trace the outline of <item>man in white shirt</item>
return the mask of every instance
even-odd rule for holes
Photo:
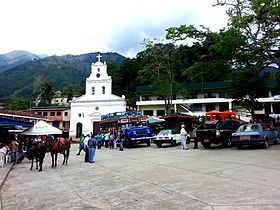
[[[185,125],[183,124],[181,127],[180,133],[181,135],[181,148],[184,150],[188,150],[189,148],[187,146],[186,142],[188,135],[188,134],[185,129]]]

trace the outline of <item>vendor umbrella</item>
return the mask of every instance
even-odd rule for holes
[[[22,133],[22,135],[43,135],[58,134],[62,134],[62,131],[55,127],[43,121],[39,121],[32,127]]]
[[[149,116],[147,120],[148,120],[149,124],[149,125],[156,124],[166,121],[163,119],[161,119],[153,116]]]

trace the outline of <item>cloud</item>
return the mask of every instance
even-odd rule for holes
[[[1,46],[0,53],[6,53],[13,50],[26,50],[35,53],[46,53],[50,55],[55,54],[59,55],[66,54],[79,54],[98,51],[104,52],[109,51],[113,51],[129,57],[135,56],[137,52],[143,50],[141,44],[145,38],[151,39],[158,38],[160,39],[165,37],[165,31],[168,27],[189,24],[211,26],[210,29],[216,30],[226,25],[226,16],[223,8],[211,7],[215,1],[203,0],[190,1],[182,0],[144,0],[140,1],[122,0],[117,1],[111,0],[98,1],[86,0],[39,0],[10,0],[0,2],[0,14],[1,24],[0,45]]]

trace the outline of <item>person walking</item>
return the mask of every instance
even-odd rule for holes
[[[118,150],[123,151],[123,145],[124,137],[124,133],[120,128],[118,131],[118,141],[120,145],[120,149]]]
[[[181,148],[184,150],[188,150],[188,148],[186,143],[188,135],[188,134],[185,129],[185,125],[183,125],[185,124],[181,125],[180,136],[181,134]]]
[[[102,139],[102,135],[100,131],[99,131],[95,138],[96,138],[97,146],[98,149],[101,149]]]
[[[92,136],[88,141],[88,151],[89,149],[88,162],[91,163],[95,163],[95,154],[97,141],[95,137]]]
[[[85,151],[84,142],[85,138],[86,137],[82,134],[80,138],[80,143],[79,141],[80,145],[79,143],[79,149],[77,153],[77,155],[81,155],[80,154],[82,150]]]
[[[113,132],[111,132],[109,138],[109,148],[112,149],[113,149],[114,145],[114,140],[115,142],[114,137],[114,136]]]
[[[110,136],[110,132],[106,132],[105,134],[104,132],[104,136],[105,148],[108,148],[109,144]]]
[[[113,130],[114,139],[113,143],[114,147],[115,150],[117,147],[117,134],[116,130]]]
[[[18,143],[16,140],[12,140],[10,144],[11,158],[11,162],[16,162],[17,157]]]
[[[90,136],[91,135],[87,134],[84,140],[85,155],[85,162],[88,162],[89,158],[89,157],[88,154],[89,156],[88,142],[90,138]]]

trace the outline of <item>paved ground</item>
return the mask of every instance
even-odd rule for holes
[[[82,162],[85,155],[76,156],[77,145],[72,145],[72,153],[67,166],[58,165],[56,169],[50,168],[50,154],[46,155],[42,173],[29,170],[30,164],[26,159],[20,164],[14,166],[10,172],[1,190],[2,204],[3,210],[36,209],[40,210],[59,209],[206,209],[230,210],[241,209],[280,209],[280,145],[272,146],[268,149],[244,149],[238,150],[234,148],[227,149],[217,148],[206,150],[202,148],[185,151],[181,150],[179,146],[158,148],[153,145],[151,147],[141,146],[120,152],[116,150],[103,149],[97,152],[95,165]],[[62,163],[61,156],[58,163]]]

